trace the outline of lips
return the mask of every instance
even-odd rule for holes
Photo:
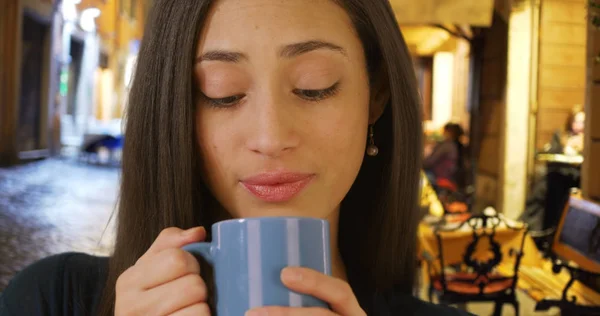
[[[315,176],[312,174],[284,172],[275,172],[271,173],[265,173],[250,177],[239,182],[252,194],[259,199],[268,202],[285,202],[291,200],[301,192],[311,181]]]

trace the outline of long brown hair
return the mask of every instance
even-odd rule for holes
[[[102,300],[101,315],[113,315],[116,279],[146,251],[163,228],[174,226],[183,229],[201,225],[209,228],[220,216],[212,205],[215,201],[206,188],[201,178],[200,163],[201,159],[195,137],[195,109],[192,68],[201,30],[213,0],[156,0],[150,14],[140,51],[126,116],[126,135],[123,156],[122,180],[117,219],[116,245],[109,264],[109,273]],[[421,165],[421,109],[411,58],[387,0],[335,0],[350,16],[363,45],[372,82],[375,76],[382,75],[386,78],[390,99],[383,114],[375,125],[375,138],[380,154],[375,157],[366,157],[356,180],[341,206],[339,229],[339,247],[351,285],[364,308],[369,312],[371,295],[391,290],[410,295],[415,281],[417,203],[419,191],[419,172]],[[207,269],[203,269],[203,275],[211,290],[214,285]]]

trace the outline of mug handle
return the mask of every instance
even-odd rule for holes
[[[215,249],[211,243],[207,242],[200,242],[196,243],[185,245],[182,249],[194,255],[200,256],[206,260],[210,265],[214,264]]]

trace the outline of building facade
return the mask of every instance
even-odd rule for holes
[[[11,0],[0,3],[0,67],[3,71],[0,77],[0,165],[12,165],[22,160],[33,159],[58,154],[63,147],[76,147],[80,145],[85,134],[99,132],[118,133],[111,122],[119,120],[122,115],[127,90],[126,77],[131,77],[131,70],[143,31],[149,1],[135,0]]]

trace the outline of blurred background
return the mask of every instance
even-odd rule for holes
[[[453,304],[477,314],[517,314],[511,305],[495,311],[494,306],[516,303],[521,314],[600,315],[600,283],[597,279],[600,268],[600,144],[600,34],[597,30],[599,4],[586,0],[390,0],[413,59],[423,103],[424,147],[422,222],[419,227],[420,264],[423,269],[420,284],[422,298]],[[124,133],[122,119],[146,17],[153,0],[0,0],[0,292],[21,268],[50,254],[73,251],[109,256],[114,237],[111,217],[116,204],[119,181],[120,156]],[[475,287],[450,287],[451,279],[439,271],[474,273],[479,271],[465,260],[473,233],[448,238],[450,250],[461,255],[457,262],[443,262],[440,232],[449,224],[479,232],[483,227],[467,227],[469,218],[485,219],[500,217],[507,227],[527,225],[521,237],[515,237],[515,248],[506,249],[500,261],[513,257],[513,279],[498,291],[471,279]],[[504,273],[499,263],[484,272],[487,280]],[[574,303],[561,294],[572,278],[575,282],[569,293],[580,299]],[[496,241],[487,234],[491,246],[482,248],[494,256],[493,245],[506,246],[512,242]]]

